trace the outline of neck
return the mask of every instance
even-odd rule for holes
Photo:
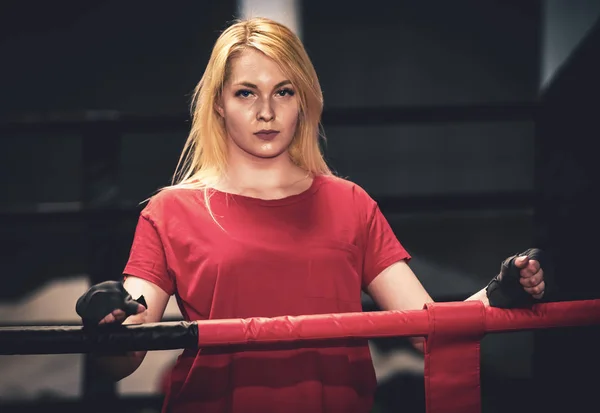
[[[275,158],[264,159],[236,154],[238,156],[230,156],[224,185],[228,187],[242,189],[248,188],[255,189],[262,189],[281,188],[293,184],[307,175],[307,173],[293,163],[286,152]]]

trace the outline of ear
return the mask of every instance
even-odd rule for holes
[[[215,100],[214,108],[221,117],[224,118],[224,109],[221,103],[220,99],[216,101]]]

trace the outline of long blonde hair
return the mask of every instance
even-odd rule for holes
[[[192,121],[191,128],[172,180],[172,185],[166,188],[185,188],[204,189],[208,207],[207,189],[217,180],[225,176],[227,165],[227,150],[226,131],[217,111],[216,106],[231,70],[231,60],[245,49],[254,48],[277,62],[283,73],[288,76],[299,96],[299,116],[296,133],[288,151],[292,161],[301,168],[314,175],[331,175],[332,173],[324,159],[319,140],[324,138],[320,121],[323,108],[323,96],[316,72],[299,38],[286,26],[266,18],[254,18],[246,20],[239,20],[224,30],[215,43],[205,71],[194,91],[191,108]]]

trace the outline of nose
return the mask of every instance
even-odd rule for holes
[[[257,114],[257,120],[261,121],[268,122],[272,121],[275,117],[275,115],[270,99],[264,99],[258,109]]]

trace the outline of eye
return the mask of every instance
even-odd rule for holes
[[[283,97],[287,95],[288,96],[292,96],[296,93],[291,89],[289,88],[285,88],[276,92],[277,95]]]
[[[249,90],[244,89],[237,91],[235,94],[236,97],[242,97],[246,98],[252,95],[252,92]]]

